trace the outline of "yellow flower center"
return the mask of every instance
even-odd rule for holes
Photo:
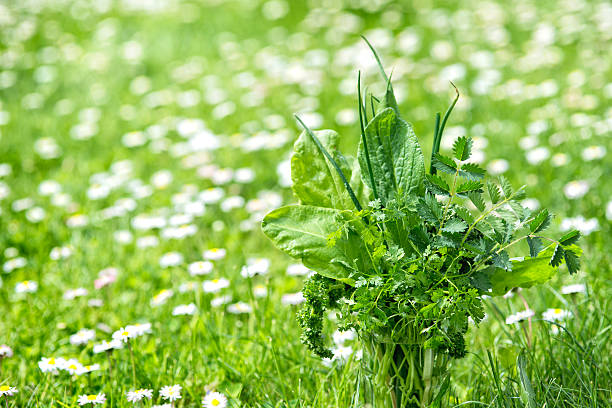
[[[77,368],[75,364],[72,364],[67,368],[71,369],[76,370]]]
[[[97,399],[97,395],[88,395],[87,398],[88,401],[93,401]]]
[[[219,248],[214,248],[210,249],[211,252],[215,253],[219,251]]]
[[[123,333],[122,331],[122,336],[127,336],[125,337],[129,336],[129,332],[128,331],[124,331]]]
[[[216,284],[217,283],[219,282],[219,279],[215,279],[211,281]]]
[[[217,406],[220,405],[220,401],[219,400],[215,398],[215,399],[212,400],[211,403],[213,406]]]
[[[0,392],[2,392],[9,391],[10,387],[5,385],[4,386],[0,386]]]
[[[554,313],[557,314],[561,314],[562,312],[562,310],[557,308],[558,309],[554,309]]]
[[[54,358],[50,358],[48,361],[48,364],[51,365],[55,365],[55,360]]]

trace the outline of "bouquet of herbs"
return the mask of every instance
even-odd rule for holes
[[[534,213],[520,204],[525,195],[523,186],[515,190],[505,178],[485,181],[485,170],[470,161],[472,141],[469,137],[459,137],[454,143],[452,156],[441,155],[439,151],[443,130],[459,94],[443,117],[436,115],[432,153],[428,172],[420,144],[409,123],[401,118],[391,82],[372,48],[387,86],[382,98],[361,94],[360,79],[357,86],[361,136],[356,158],[345,156],[338,151],[338,134],[332,130],[312,131],[298,118],[305,130],[296,141],[291,159],[291,179],[299,204],[281,207],[269,213],[263,220],[262,229],[276,246],[315,272],[306,282],[303,291],[306,301],[298,315],[303,342],[321,357],[331,357],[323,331],[328,309],[337,309],[339,330],[355,329],[364,347],[363,367],[370,375],[368,396],[387,407],[425,407],[440,401],[447,385],[447,366],[450,359],[463,357],[467,351],[464,338],[470,317],[476,325],[484,318],[483,296],[500,296],[514,288],[526,288],[549,280],[563,262],[571,275],[579,269],[578,231],[572,231],[555,240],[542,234],[551,222],[551,215],[545,208]],[[529,254],[523,258],[510,258],[510,254],[523,239],[528,243]]]

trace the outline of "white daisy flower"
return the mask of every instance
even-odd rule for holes
[[[79,396],[78,399],[78,404],[82,406],[83,405],[89,404],[93,405],[98,404],[103,404],[106,400],[105,394],[103,393],[98,393],[100,394],[83,395]]]
[[[202,401],[202,406],[205,408],[227,408],[227,399],[225,395],[221,393],[215,392],[210,392],[205,395]]]
[[[203,257],[208,260],[218,260],[223,259],[226,255],[226,250],[222,248],[211,248],[203,253]]]
[[[43,357],[39,363],[38,361],[38,365],[41,371],[45,373],[50,372],[56,373],[65,366],[66,360],[62,358],[53,358],[55,357],[47,358]]]
[[[67,371],[71,374],[73,375],[77,375],[81,372],[83,367],[81,363],[76,359],[70,359],[65,362],[63,369]]]
[[[311,273],[311,272],[312,271],[302,264],[291,264],[287,266],[286,272],[288,276],[305,276]]]
[[[136,333],[130,329],[129,325],[124,328],[121,328],[113,333],[112,337],[114,341],[115,340],[119,341],[126,342],[130,339],[136,337]]]
[[[165,303],[169,298],[173,296],[173,291],[168,289],[163,289],[154,296],[151,301],[151,305],[155,307],[155,306],[159,306]]]
[[[7,385],[0,385],[0,396],[3,396],[7,397],[12,396],[19,391],[18,390],[18,389],[14,387]]]
[[[584,284],[570,284],[572,285],[567,285],[562,287],[561,289],[561,293],[564,294],[586,293],[586,285]],[[0,345],[0,349],[1,351],[1,347]]]
[[[126,393],[127,401],[132,403],[140,401],[144,399],[145,398],[150,399],[152,398],[153,390],[149,389],[138,389],[140,390],[130,391]]]
[[[297,305],[302,303],[306,300],[305,299],[301,291],[296,293],[286,294],[282,296],[281,301],[282,304],[287,305]]]
[[[34,281],[30,281],[26,280],[19,283],[15,286],[15,292],[18,293],[31,293],[36,292],[38,288],[38,284]]]
[[[256,298],[259,298],[266,297],[268,293],[268,290],[266,286],[262,284],[258,284],[253,287],[253,293]]]
[[[227,296],[223,296],[217,297],[211,300],[211,306],[214,307],[219,307],[232,301],[232,296],[230,295],[225,295]]]
[[[170,252],[165,254],[160,258],[159,263],[160,267],[164,268],[168,268],[168,267],[181,265],[183,262],[183,255],[177,252]]]
[[[230,305],[229,305],[227,309],[229,313],[236,314],[238,314],[251,313],[253,309],[252,308],[249,304],[242,302],[237,302],[237,303]]]
[[[76,333],[70,336],[70,343],[74,345],[78,345],[85,344],[94,339],[95,337],[95,331],[91,329],[81,329]]]
[[[246,278],[253,277],[258,274],[263,275],[267,274],[269,270],[270,264],[270,260],[266,258],[249,258],[247,261],[247,265],[243,266],[241,272],[242,277]]]
[[[542,315],[543,319],[552,321],[561,320],[571,316],[572,315],[570,311],[565,310],[557,308],[548,308]]]
[[[13,350],[7,345],[4,344],[0,345],[0,359],[7,358],[9,358],[13,356]]]
[[[88,290],[84,288],[78,288],[76,289],[68,290],[63,294],[63,298],[67,300],[72,300],[76,298],[76,297],[80,297],[87,296],[88,294]]]
[[[224,278],[218,278],[220,279],[207,280],[203,282],[203,288],[204,292],[209,293],[215,293],[219,292],[222,288],[227,288],[230,284],[229,280],[228,280]]]
[[[589,191],[590,185],[588,181],[584,180],[575,180],[577,181],[572,181],[566,184],[563,190],[565,195],[569,199],[577,199],[582,197]]]
[[[94,353],[96,354],[107,351],[123,348],[123,344],[121,340],[113,340],[109,342],[110,341],[103,340],[102,343],[94,345],[93,350]]]
[[[173,310],[172,314],[173,316],[184,315],[192,315],[196,313],[197,312],[197,308],[195,304],[193,303],[189,303],[191,304],[176,306]]]
[[[148,323],[138,323],[131,325],[126,326],[126,329],[133,333],[135,338],[143,335],[152,333],[152,327],[151,323],[146,322]]]
[[[212,270],[213,268],[213,264],[209,261],[200,261],[192,263],[191,263],[188,268],[191,276],[196,276],[209,274]]]
[[[535,311],[528,309],[525,310],[512,315],[508,316],[505,321],[508,325],[517,323],[521,321],[525,320],[535,315]]]
[[[24,267],[27,263],[26,259],[22,257],[16,257],[5,262],[3,266],[3,271],[7,273],[11,272],[16,269],[18,269]]]
[[[159,393],[162,398],[168,400],[172,402],[181,398],[181,394],[180,393],[182,388],[180,385],[176,384],[175,385],[169,386],[165,386],[160,389]]]
[[[100,364],[91,364],[93,365],[89,365],[81,366],[78,372],[77,371],[77,375],[80,375],[100,370]]]

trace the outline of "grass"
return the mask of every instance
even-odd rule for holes
[[[379,50],[393,77],[401,108],[425,147],[431,145],[435,112],[445,109],[453,95],[450,78],[463,94],[444,135],[473,135],[486,167],[503,158],[517,171],[504,173],[515,185],[527,179],[529,195],[557,214],[555,229],[571,216],[597,220],[598,229],[586,235],[582,272],[520,293],[535,314],[530,324],[505,325],[506,316],[526,308],[520,296],[489,301],[487,321],[469,333],[470,355],[453,363],[449,406],[612,407],[610,250],[609,177],[612,172],[610,31],[605,19],[606,2],[435,2],[416,2],[414,7],[390,2],[279,1],[162,2],[159,11],[134,10],[127,6],[146,2],[68,2],[4,2],[0,13],[0,137],[0,162],[13,170],[0,178],[0,264],[13,259],[12,247],[27,265],[0,275],[0,344],[10,345],[15,355],[0,362],[0,384],[18,387],[18,394],[1,402],[10,407],[74,407],[79,395],[104,392],[111,407],[128,407],[124,392],[141,387],[155,389],[154,403],[162,403],[157,392],[163,385],[182,384],[184,394],[175,407],[198,406],[206,391],[223,391],[233,407],[360,406],[354,390],[367,388],[355,358],[326,365],[300,345],[294,305],[284,304],[281,297],[300,291],[302,278],[285,273],[290,260],[275,251],[258,229],[258,218],[268,209],[293,200],[290,190],[280,184],[276,165],[286,159],[299,130],[292,117],[295,111],[313,128],[338,128],[345,146],[353,146],[360,137],[355,108],[357,70],[372,80],[377,69],[359,35],[365,34]],[[243,197],[231,211],[214,202],[186,223],[197,227],[197,234],[180,239],[163,239],[164,227],[138,231],[133,224],[138,214],[155,214],[170,222],[173,215],[186,213],[181,201],[198,201],[198,194],[212,187],[221,187],[226,197]],[[124,325],[151,321],[152,333],[133,340],[134,368],[127,348],[112,352],[112,372],[105,354],[93,354],[92,347]],[[222,145],[218,150],[185,150],[189,138],[178,134],[183,118],[201,119]],[[80,376],[43,374],[37,365],[42,357],[54,356],[101,364],[101,370]],[[110,171],[112,164],[129,159],[132,172],[102,181],[111,191],[100,199],[87,198],[93,175]],[[186,265],[201,260],[203,251],[216,247],[227,249],[227,257],[215,262],[210,276],[190,277]],[[269,273],[247,280],[240,275],[241,268],[251,256],[270,259]],[[220,294],[251,305],[252,313],[234,314],[209,302]],[[74,205],[52,205],[62,197],[41,195],[39,187],[44,180],[56,180]],[[549,307],[571,311],[573,317],[560,321],[558,334],[540,316]],[[118,281],[99,291],[92,285],[100,270],[112,266],[119,268]],[[102,212],[121,198],[134,198],[135,209],[105,220]],[[252,168],[254,180],[221,182],[222,169]],[[29,198],[46,213],[41,221],[32,222],[33,214],[15,207],[16,200]],[[82,328],[96,329],[96,339],[83,346],[71,345],[68,338]],[[232,283],[218,294],[204,293],[200,281],[224,277]],[[570,200],[563,188],[574,180],[587,180],[588,193]],[[74,140],[75,125],[95,122],[97,129],[89,140]],[[61,150],[55,158],[40,154],[40,138],[52,138]],[[185,261],[165,269],[158,264],[163,253],[180,251]],[[145,131],[145,144],[128,148],[122,142],[125,133]],[[173,307],[194,302],[199,311],[192,316],[172,316]],[[16,294],[15,286],[24,279],[39,282],[36,293]],[[561,295],[562,284],[586,283],[586,294]],[[51,249],[70,245],[74,251],[68,259],[50,260]],[[175,293],[164,305],[152,306],[152,297],[164,288]],[[87,214],[90,223],[79,228],[66,225],[72,214]],[[160,237],[158,246],[139,249],[136,239],[151,235]],[[157,171],[169,170],[173,181],[152,186],[152,178]],[[583,150],[591,146],[605,149],[603,157],[585,161]],[[65,290],[87,287],[89,295],[66,301]],[[139,197],[136,180],[151,187],[151,196]],[[549,152],[541,161],[526,158],[539,147]],[[118,243],[116,231],[131,231],[133,241]],[[256,298],[253,288],[264,284],[268,294]],[[194,291],[180,292],[180,284],[196,282]],[[517,356],[524,355],[523,376],[517,366]],[[102,307],[88,306],[90,299],[102,299]],[[167,129],[161,136],[150,128]]]

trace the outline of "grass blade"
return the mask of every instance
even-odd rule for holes
[[[368,147],[365,135],[364,115],[361,94],[361,88],[360,71],[358,74],[358,95],[359,113],[360,125],[361,137],[364,148],[366,159],[368,173],[372,187],[373,192],[375,199],[379,199],[378,195],[372,170]]]

